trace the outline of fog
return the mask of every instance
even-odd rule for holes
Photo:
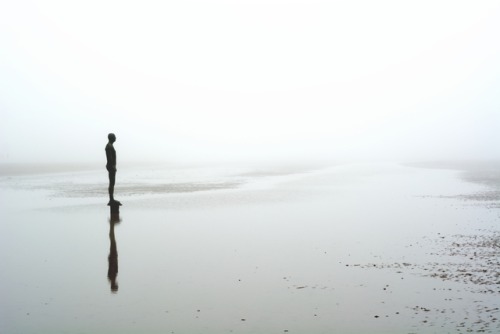
[[[263,159],[335,160],[354,159],[500,159],[500,42],[500,1],[273,1],[217,1],[3,1],[0,5],[0,163],[47,162],[97,162],[105,160],[104,149],[109,131],[116,133],[118,161],[219,161]]]

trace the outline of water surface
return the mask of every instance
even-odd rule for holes
[[[219,167],[138,169],[118,171],[116,197],[123,203],[119,221],[111,219],[107,202],[106,171],[80,171],[4,176],[0,180],[0,292],[0,333],[401,333],[461,332],[472,330],[498,331],[498,289],[486,294],[474,283],[435,277],[431,263],[441,263],[448,269],[450,262],[466,261],[445,251],[457,235],[493,235],[498,229],[498,211],[456,196],[484,191],[485,184],[464,182],[457,170],[416,168],[394,164],[354,164],[321,168]],[[492,317],[483,319],[486,310]]]

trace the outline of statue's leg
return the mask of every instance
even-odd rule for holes
[[[115,178],[116,172],[111,171],[110,173],[109,171],[109,186],[108,190],[110,201],[111,202],[115,201],[114,200],[114,192]]]

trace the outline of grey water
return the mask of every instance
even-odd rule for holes
[[[426,263],[437,260],[429,249],[438,247],[433,241],[444,235],[475,233],[480,229],[498,229],[498,213],[454,196],[484,191],[485,185],[463,181],[458,170],[418,168],[389,163],[385,164],[349,164],[326,167],[240,167],[140,168],[118,171],[115,195],[123,204],[118,219],[113,219],[107,205],[106,172],[89,170],[0,176],[0,333],[381,333],[432,332],[438,328],[454,331],[477,299],[487,306],[498,306],[497,296],[476,295],[459,283],[437,280],[410,272],[367,269],[370,264],[399,263]],[[455,314],[435,319],[432,327],[413,311],[414,305],[433,305],[437,309],[453,309]]]

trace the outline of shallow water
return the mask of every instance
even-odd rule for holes
[[[390,164],[359,164],[317,169],[269,168],[235,168],[138,169],[118,171],[116,197],[123,202],[118,223],[111,222],[106,195],[106,172],[90,171],[4,177],[0,178],[0,292],[0,333],[392,333],[410,333],[457,332],[482,328],[474,323],[486,310],[498,317],[498,293],[479,293],[473,285],[426,276],[427,264],[455,259],[444,254],[442,241],[457,234],[474,234],[498,231],[498,212],[455,196],[483,191],[486,186],[462,181],[457,171],[422,169]],[[498,322],[490,320],[484,331],[499,331]],[[115,283],[107,277],[117,268]]]

